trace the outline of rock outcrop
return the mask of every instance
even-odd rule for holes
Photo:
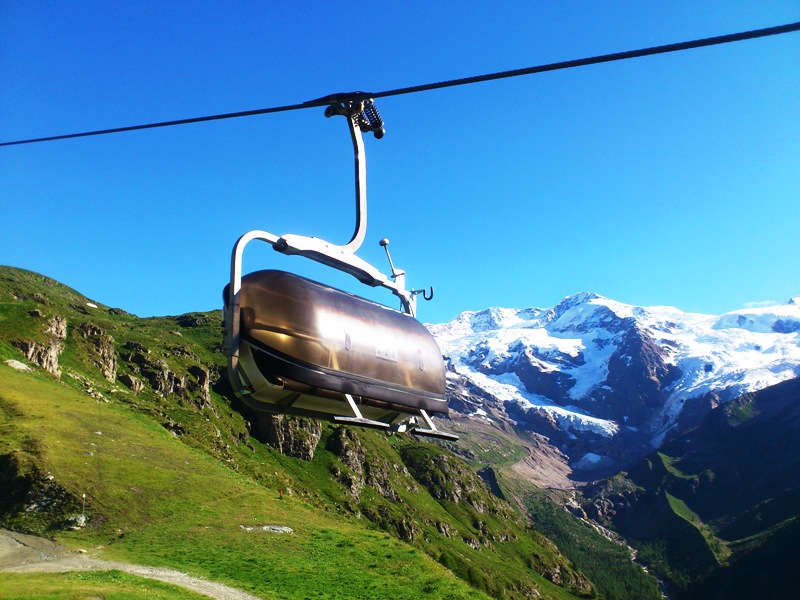
[[[113,338],[101,328],[91,323],[80,323],[76,329],[77,335],[88,341],[92,344],[92,352],[94,363],[99,369],[105,379],[110,382],[115,382],[117,375],[117,362],[116,351]]]
[[[358,501],[362,489],[367,486],[388,500],[397,502],[401,500],[395,487],[402,484],[408,491],[415,492],[419,489],[404,464],[389,461],[380,456],[370,456],[360,443],[358,436],[350,427],[338,427],[328,440],[326,448],[337,456],[342,464],[334,463],[331,468],[336,479],[346,487],[353,498]]]
[[[309,461],[313,458],[322,433],[322,426],[320,422],[308,419],[290,417],[265,413],[254,413],[251,417],[251,433],[258,440],[271,446],[285,455]]]
[[[59,365],[59,358],[64,350],[63,342],[66,338],[67,332],[67,322],[65,318],[60,316],[53,316],[44,332],[46,336],[45,341],[16,341],[15,345],[21,350],[29,361],[36,364],[57,377],[61,377],[61,369]]]

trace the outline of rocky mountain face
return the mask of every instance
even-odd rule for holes
[[[451,323],[430,326],[448,363],[448,387],[455,416],[494,422],[511,423],[514,427],[543,435],[567,456],[573,470],[591,477],[614,472],[659,447],[675,430],[698,423],[711,409],[743,394],[800,376],[800,296],[781,306],[737,311],[720,316],[685,313],[671,307],[638,307],[620,303],[595,294],[583,293],[568,297],[552,309],[492,309],[463,313]]]
[[[694,427],[684,430],[622,474],[586,488],[582,507],[591,518],[622,533],[669,585],[671,599],[743,598],[761,597],[786,598],[795,596],[797,568],[800,564],[795,551],[800,521],[800,379],[792,379],[737,398],[710,410]]]

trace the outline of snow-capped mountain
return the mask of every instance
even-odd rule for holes
[[[577,469],[627,464],[660,444],[673,427],[693,423],[715,405],[746,393],[800,376],[800,296],[783,305],[736,311],[719,316],[685,313],[670,307],[640,307],[627,305],[589,292],[567,297],[554,308],[492,309],[462,313],[453,322],[429,326],[448,362],[448,384],[453,410],[480,418],[506,418],[546,436],[564,451]]]

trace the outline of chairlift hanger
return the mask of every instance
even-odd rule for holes
[[[405,289],[405,271],[394,266],[386,237],[379,242],[386,252],[391,271],[389,276],[355,254],[365,240],[367,219],[365,151],[361,132],[372,132],[379,140],[384,134],[383,122],[371,98],[359,92],[329,96],[325,117],[343,116],[347,119],[354,150],[355,172],[356,222],[351,240],[342,246],[318,238],[292,234],[279,236],[262,230],[252,230],[239,238],[232,251],[230,283],[224,291],[225,343],[229,374],[234,391],[243,403],[256,410],[328,419],[335,422],[456,440],[456,436],[437,429],[429,413],[447,413],[444,366],[440,350],[430,333],[416,320],[417,296],[430,300],[434,291]],[[366,286],[388,288],[400,301],[402,312],[293,274],[269,270],[242,275],[242,260],[245,247],[254,240],[266,242],[281,254],[301,256],[349,274]]]

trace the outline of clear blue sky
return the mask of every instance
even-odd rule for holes
[[[786,300],[800,292],[800,32],[767,39],[378,100],[388,133],[381,141],[366,137],[369,191],[369,228],[360,256],[386,267],[378,239],[389,236],[395,264],[407,270],[410,287],[436,286],[436,299],[420,306],[420,320],[443,323],[463,311],[489,307],[553,306],[566,295],[588,290],[634,305],[673,305],[683,310],[718,314],[756,302]],[[797,1],[573,2],[317,2],[275,0],[268,2],[0,2],[0,141],[51,135],[296,103],[343,91],[377,91],[800,21]],[[146,317],[218,308],[228,275],[230,250],[238,236],[251,229],[311,235],[341,244],[349,240],[354,218],[352,155],[344,118],[325,119],[320,108],[288,113],[0,149],[0,262],[46,274],[103,303]],[[394,299],[262,246],[247,251],[246,269],[283,267],[395,304]]]

